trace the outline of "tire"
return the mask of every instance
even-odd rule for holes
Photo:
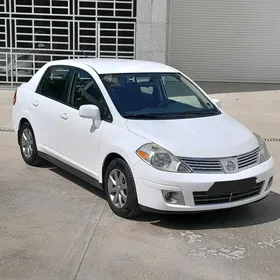
[[[114,160],[109,164],[105,173],[104,180],[104,188],[107,200],[112,211],[117,215],[124,218],[133,218],[139,215],[141,211],[140,210],[138,203],[136,191],[135,184],[132,173],[127,163],[123,160],[118,158]],[[126,195],[126,201],[123,199]],[[114,200],[117,196],[119,198]],[[113,183],[114,180],[116,184]],[[113,178],[113,181],[110,179]]]
[[[26,164],[33,166],[39,166],[42,162],[42,160],[38,154],[38,152],[35,137],[33,130],[31,126],[28,122],[25,122],[20,129],[19,134],[19,141],[20,149],[22,157]]]

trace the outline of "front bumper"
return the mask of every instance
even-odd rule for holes
[[[171,212],[187,212],[208,211],[235,207],[255,202],[264,198],[269,194],[271,187],[266,190],[267,187],[271,178],[274,174],[274,162],[272,158],[261,164],[234,174],[197,174],[189,173],[185,174],[179,173],[172,173],[160,171],[153,168],[141,160],[131,168],[134,176],[139,204],[144,207],[156,210]],[[256,195],[246,198],[228,202],[211,203],[203,205],[198,205],[195,202],[193,192],[207,192],[215,184],[213,183],[242,180],[255,177],[257,183],[263,182],[260,191]],[[181,204],[175,204],[169,203],[164,199],[163,192],[168,192],[172,192],[182,193],[184,202]],[[226,189],[220,194],[228,193]]]

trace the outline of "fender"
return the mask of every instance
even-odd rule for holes
[[[19,142],[19,132],[22,125],[25,121],[22,120],[24,120],[28,121],[30,124],[34,132],[34,130],[32,124],[31,120],[30,122],[31,117],[30,114],[26,114],[26,115],[23,114],[21,119],[18,122],[16,127],[14,128],[17,134],[18,144]]]
[[[127,130],[126,124],[126,120],[119,119],[115,118],[116,124],[107,123],[103,128],[102,135],[100,141],[100,149],[98,163],[99,168],[98,169],[98,179],[101,184],[102,182],[102,172],[104,163],[108,155],[112,154],[112,153],[120,155],[127,163],[131,169],[135,164],[141,160],[136,153],[137,149],[148,141],[146,139],[138,135],[136,135]],[[112,137],[114,137],[114,141],[112,144]]]
[[[131,157],[131,154],[117,146],[112,146],[102,153],[100,155],[99,165],[98,174],[99,175],[98,178],[99,183],[103,183],[102,173],[104,164],[107,158],[110,154],[116,154],[123,158],[127,163],[130,167],[131,169],[133,165],[134,165],[141,160],[135,153],[135,157]]]

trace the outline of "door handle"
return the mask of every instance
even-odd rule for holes
[[[39,102],[38,101],[34,101],[32,102],[33,106],[37,107],[39,104]]]
[[[61,118],[65,120],[69,119],[68,118],[68,115],[65,113],[64,113],[60,115]]]

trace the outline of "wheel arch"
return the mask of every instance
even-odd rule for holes
[[[116,159],[121,159],[125,161],[127,164],[127,162],[123,156],[118,153],[114,152],[112,152],[106,156],[103,162],[102,167],[102,176],[100,177],[101,181],[102,184],[104,181],[105,174],[108,167],[111,162]]]

